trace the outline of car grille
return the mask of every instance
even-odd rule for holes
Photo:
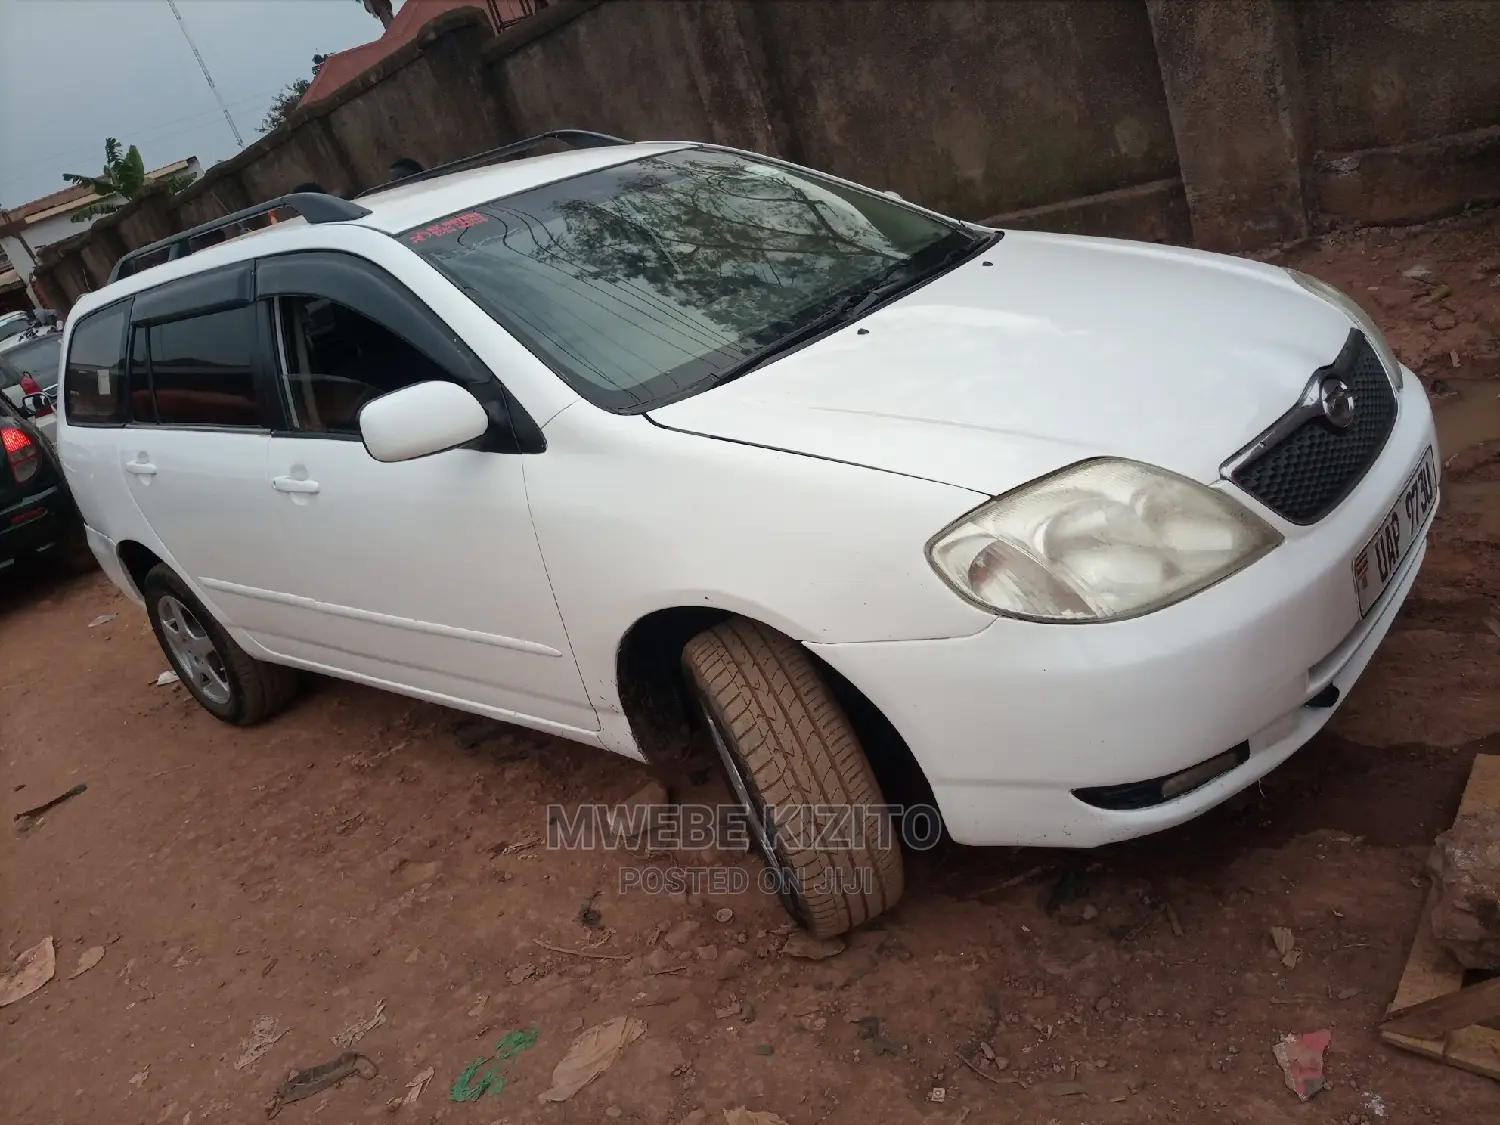
[[[1396,421],[1395,392],[1376,353],[1362,333],[1354,332],[1336,362],[1316,372],[1315,384],[1332,375],[1341,378],[1352,390],[1356,404],[1354,418],[1347,428],[1340,430],[1320,416],[1307,419],[1269,449],[1233,470],[1231,477],[1236,484],[1280,516],[1296,524],[1310,524],[1326,516],[1354,489],[1381,451]]]

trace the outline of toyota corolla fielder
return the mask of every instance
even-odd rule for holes
[[[233,724],[260,721],[292,698],[296,668],[347,678],[658,762],[678,751],[690,724],[705,731],[793,915],[826,935],[893,905],[903,887],[899,845],[882,833],[809,837],[775,829],[785,808],[880,810],[910,794],[879,789],[889,760],[919,767],[951,836],[962,843],[1091,847],[1175,825],[1228,798],[1286,759],[1325,723],[1370,659],[1417,574],[1438,493],[1434,430],[1424,391],[1355,303],[1314,279],[1268,265],[1170,247],[982,228],[796,165],[725,148],[564,133],[576,151],[524,157],[540,138],[419,175],[351,202],[316,193],[287,197],[216,224],[233,231],[272,209],[287,220],[193,253],[207,227],[134,253],[69,316],[59,446],[95,552],[119,586],[143,602],[167,657],[204,708]]]

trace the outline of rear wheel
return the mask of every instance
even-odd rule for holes
[[[169,566],[160,563],[149,571],[142,585],[149,619],[157,638],[174,671],[196,700],[216,718],[238,725],[253,725],[280,711],[295,697],[297,682],[293,670],[254,659],[235,643]]]
[[[683,664],[730,788],[749,813],[751,839],[773,876],[781,902],[796,921],[817,936],[828,937],[858,926],[893,906],[903,893],[904,873],[896,829],[853,728],[808,654],[793,640],[748,619],[733,618],[690,639],[683,652]]]

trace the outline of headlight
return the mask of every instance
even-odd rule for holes
[[[1140,615],[1188,597],[1253,562],[1281,542],[1281,536],[1229,496],[1153,467],[1116,458],[1081,462],[987,502],[936,536],[928,545],[928,557],[940,576],[967,600],[1004,615],[1049,622],[1102,622]]]
[[[1339,308],[1360,328],[1380,359],[1395,389],[1401,391],[1403,379],[1401,365],[1372,318],[1352,299],[1332,286],[1294,269],[1287,268],[1286,272],[1304,289],[1315,296]]]

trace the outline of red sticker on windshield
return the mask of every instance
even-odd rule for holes
[[[473,211],[454,216],[407,235],[408,241],[414,244],[423,242],[431,238],[438,238],[488,221],[486,215]]]

